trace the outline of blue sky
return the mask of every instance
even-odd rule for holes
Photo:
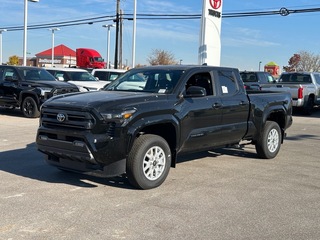
[[[259,62],[262,62],[261,66],[271,61],[275,62],[282,68],[293,54],[301,50],[320,55],[320,32],[318,26],[320,22],[320,12],[312,13],[298,13],[283,17],[279,15],[222,19],[221,54],[221,66],[237,67],[241,70],[258,70]],[[194,20],[137,20],[136,57],[136,64],[147,64],[147,59],[153,49],[159,49],[171,52],[175,57],[178,63],[181,58],[183,64],[198,64],[198,53],[200,26],[200,19]],[[114,15],[116,11],[116,0],[40,0],[39,3],[28,2],[28,25],[65,21],[110,15]],[[112,20],[101,23],[87,24],[69,27],[60,27],[60,31],[55,32],[55,46],[62,44],[74,49],[81,47],[93,48],[100,52],[102,56],[106,59],[107,31],[101,25],[106,24],[112,24]],[[255,0],[223,0],[223,13],[278,10],[283,7],[289,10],[311,8],[320,8],[320,0],[271,0],[267,1]],[[202,6],[202,0],[186,0],[165,1],[137,0],[137,14],[201,14]],[[15,26],[23,26],[24,0],[0,0],[0,29]],[[28,30],[28,42],[27,47],[28,57],[50,48],[52,44],[52,34],[48,29]],[[8,61],[9,56],[16,55],[23,57],[23,31],[6,31],[2,36],[3,62]],[[123,61],[131,65],[132,55],[132,21],[125,20],[123,30]],[[121,9],[126,13],[133,13],[133,0],[121,0]],[[110,59],[114,60],[115,29],[111,29],[111,44]]]

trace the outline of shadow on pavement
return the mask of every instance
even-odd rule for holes
[[[45,161],[45,155],[37,151],[36,144],[32,143],[33,144],[28,144],[26,148],[22,149],[17,149],[8,151],[0,152],[0,171],[2,171],[21,176],[32,179],[53,183],[63,183],[77,186],[82,187],[86,187],[90,188],[97,187],[94,183],[116,187],[118,188],[133,189],[126,178],[122,176],[110,178],[103,178],[95,177],[78,173],[69,172],[60,170],[55,167],[48,165]],[[90,183],[87,183],[89,179]]]

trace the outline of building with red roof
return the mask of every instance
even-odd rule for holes
[[[73,50],[62,44],[55,47],[54,48],[54,61],[53,66],[58,67],[65,67],[76,66],[76,52]],[[52,48],[46,50],[36,54],[36,66],[45,67],[51,67],[52,65]]]

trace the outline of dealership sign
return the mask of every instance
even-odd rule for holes
[[[203,6],[201,22],[200,41],[198,60],[199,64],[203,64],[205,63],[209,65],[220,66],[221,44],[221,21],[223,0],[203,0]]]

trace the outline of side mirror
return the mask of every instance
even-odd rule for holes
[[[187,89],[186,94],[185,96],[188,97],[202,97],[207,95],[206,89],[202,87],[196,86],[192,86]]]

